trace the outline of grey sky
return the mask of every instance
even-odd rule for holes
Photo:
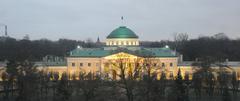
[[[107,35],[114,29],[122,24],[120,19],[123,15],[125,20],[124,24],[133,30],[139,35],[141,40],[163,40],[172,39],[173,33],[180,32],[187,32],[192,39],[201,35],[211,35],[222,32],[233,38],[240,37],[240,0],[0,0],[0,23],[9,25],[9,35],[17,38],[21,38],[28,33],[31,39],[35,39],[46,38],[56,40],[60,38],[64,38],[82,40],[89,38],[96,40],[97,36],[100,36],[101,40],[104,40]],[[3,27],[0,28],[1,35],[3,35]]]

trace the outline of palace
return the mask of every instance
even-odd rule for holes
[[[149,48],[141,46],[139,42],[139,38],[136,33],[132,31],[132,30],[125,26],[120,26],[112,31],[107,37],[105,43],[102,47],[96,48],[84,48],[80,46],[77,46],[76,49],[72,50],[68,56],[63,58],[48,56],[44,57],[43,61],[37,62],[35,63],[38,69],[47,72],[58,72],[60,75],[65,72],[69,74],[69,76],[73,75],[77,75],[81,72],[89,73],[90,72],[96,75],[101,75],[101,77],[107,76],[113,79],[118,79],[117,74],[121,73],[119,69],[120,65],[124,67],[126,73],[133,73],[136,68],[144,66],[151,69],[151,73],[157,74],[157,78],[160,78],[161,73],[165,73],[167,78],[174,78],[177,74],[179,67],[181,70],[182,75],[189,74],[191,80],[193,72],[197,69],[191,64],[195,61],[182,61],[182,55],[171,49],[166,45],[165,47],[153,48]],[[222,64],[228,66],[228,68],[222,68],[230,73],[237,72],[237,78],[240,79],[240,62],[232,61],[227,61]],[[216,73],[220,70],[218,66],[213,66],[213,69],[215,69]],[[144,74],[144,69],[139,72]]]
[[[182,55],[173,50],[171,50],[168,46],[156,48],[149,48],[143,47],[139,45],[139,40],[137,34],[130,29],[125,26],[120,26],[112,31],[107,37],[106,41],[104,46],[99,48],[84,48],[78,45],[75,50],[70,51],[69,56],[65,57],[65,60],[61,60],[51,57],[46,57],[43,62],[39,63],[39,67],[49,72],[57,72],[61,73],[66,72],[70,74],[70,75],[74,74],[78,74],[80,72],[84,72],[86,73],[91,72],[97,74],[102,74],[102,76],[108,75],[110,77],[114,79],[119,78],[116,76],[119,72],[119,63],[122,62],[126,68],[126,73],[133,72],[136,67],[149,65],[152,69],[151,73],[155,73],[159,76],[163,71],[168,79],[169,78],[176,76],[179,68],[181,69],[182,75],[189,74],[191,78],[195,68],[192,64],[195,61],[182,61]],[[240,79],[240,62],[227,61],[223,63],[231,68],[224,68],[230,72],[236,72],[238,75],[238,79]],[[219,67],[212,67],[216,69],[216,75],[219,70]],[[54,61],[48,61],[52,59]],[[140,71],[143,72],[145,71]]]
[[[126,72],[133,72],[136,66],[137,67],[142,66],[147,64],[151,65],[152,68],[158,72],[167,71],[165,70],[169,71],[168,75],[172,75],[176,73],[178,60],[177,54],[176,52],[171,50],[168,46],[161,48],[149,48],[141,47],[139,44],[138,36],[130,29],[125,26],[120,26],[120,27],[112,31],[107,37],[105,46],[100,48],[83,48],[79,46],[75,49],[71,51],[69,56],[67,58],[67,68],[69,73],[72,74],[72,73],[81,71],[88,72],[98,73],[102,74],[106,74],[106,73],[111,77],[115,79],[117,74],[119,73],[119,68],[118,64],[121,58],[121,60],[126,68]]]
[[[60,73],[65,72],[69,73],[70,75],[74,74],[78,74],[80,72],[87,72],[85,73],[91,72],[97,74],[107,75],[113,78],[113,79],[117,79],[116,73],[119,73],[118,64],[121,60],[126,68],[126,72],[133,72],[135,67],[142,66],[147,64],[154,68],[152,72],[159,73],[159,74],[164,71],[166,72],[168,76],[173,76],[177,73],[178,67],[178,55],[176,51],[171,50],[168,46],[156,48],[149,48],[143,47],[139,45],[139,37],[130,29],[125,26],[120,26],[114,30],[107,36],[106,41],[104,46],[99,48],[84,48],[78,45],[75,50],[70,51],[70,55],[66,57],[66,63],[62,60],[55,62],[47,61],[49,60],[54,60],[50,58],[52,57],[46,57],[45,61],[38,63],[40,68],[47,71],[56,72]],[[59,59],[54,59],[55,61]]]

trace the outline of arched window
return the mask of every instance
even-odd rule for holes
[[[170,63],[170,67],[173,67],[173,63]]]

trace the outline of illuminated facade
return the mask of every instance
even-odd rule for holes
[[[179,55],[168,47],[150,48],[143,47],[139,45],[139,37],[130,29],[124,26],[120,26],[114,30],[108,35],[106,39],[105,46],[98,48],[83,48],[80,46],[70,52],[69,56],[62,58],[47,56],[40,62],[35,63],[39,70],[42,70],[48,72],[57,72],[61,75],[64,72],[68,73],[70,77],[72,75],[77,75],[81,72],[89,73],[90,72],[96,75],[101,75],[101,77],[109,77],[113,79],[118,79],[117,74],[120,74],[120,68],[119,68],[121,64],[126,68],[125,73],[130,74],[134,72],[137,67],[146,67],[151,68],[151,73],[157,74],[157,78],[160,78],[161,73],[165,73],[167,78],[174,78],[177,74],[179,67],[183,76],[188,73],[191,80],[193,74],[197,68],[191,65],[195,61],[181,61],[181,55]],[[235,72],[237,73],[237,77],[240,81],[240,62],[236,61],[227,61],[222,64],[230,67],[228,68],[223,68],[230,73]],[[5,65],[1,65],[6,63],[0,63],[0,68],[0,72],[4,70]],[[220,71],[219,67],[214,67],[211,69],[215,69],[215,75]],[[147,71],[141,70],[140,73],[143,74]]]
[[[157,73],[159,77],[162,71],[166,72],[169,76],[173,75],[177,73],[177,68],[178,58],[176,52],[172,50],[168,47],[156,48],[149,48],[141,47],[139,44],[138,36],[131,30],[128,28],[124,26],[120,26],[120,27],[112,31],[107,37],[105,46],[100,48],[83,48],[79,46],[75,49],[71,51],[69,56],[67,58],[67,70],[69,74],[76,74],[80,72],[87,72],[85,73],[91,72],[96,74],[100,74],[104,76],[108,76],[114,79],[118,79],[117,78],[116,74],[119,74],[119,64],[120,60],[125,67],[126,69],[125,73],[131,73],[137,67],[142,66],[151,65],[152,69],[152,71],[150,72]],[[140,72],[144,74],[144,69]]]
[[[83,72],[88,73],[90,72],[96,75],[99,74],[103,77],[106,76],[110,77],[114,79],[119,79],[116,75],[120,73],[119,64],[122,62],[126,69],[125,73],[128,74],[132,72],[136,67],[140,67],[147,66],[152,68],[151,72],[155,74],[156,72],[158,79],[162,72],[166,73],[166,78],[174,78],[177,74],[178,68],[180,68],[182,72],[183,78],[185,74],[189,74],[191,80],[193,72],[197,69],[191,65],[195,61],[181,61],[181,56],[167,46],[158,48],[146,48],[139,45],[138,37],[133,31],[128,28],[124,26],[120,26],[120,27],[112,31],[107,37],[105,46],[98,48],[83,48],[79,46],[75,49],[71,51],[68,57],[65,57],[66,61],[61,63],[62,60],[55,62],[48,62],[46,58],[45,62],[40,63],[39,69],[45,70],[48,72],[58,72],[60,73],[67,72],[70,76],[74,74],[78,75],[78,73]],[[240,62],[227,62],[223,64],[230,66],[232,68],[225,70],[231,72],[235,71],[237,74],[237,78],[240,79]],[[217,73],[219,71],[219,67],[213,67]],[[141,73],[144,74],[145,70],[141,70]],[[53,58],[52,60],[58,60]]]

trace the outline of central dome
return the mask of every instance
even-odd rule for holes
[[[108,38],[138,38],[138,36],[130,29],[125,26],[120,26],[120,27],[112,31],[107,37]]]

